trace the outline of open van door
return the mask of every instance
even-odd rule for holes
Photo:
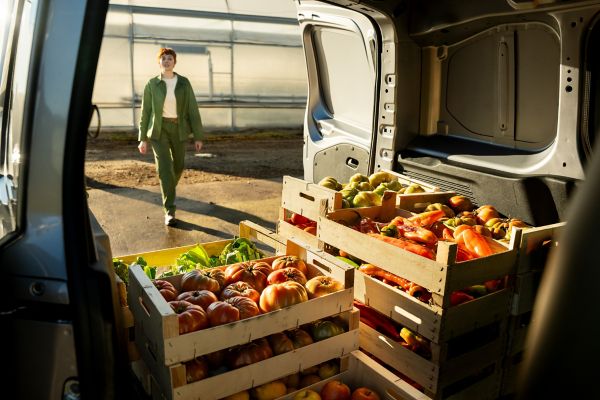
[[[298,13],[308,72],[309,89],[304,128],[304,176],[306,180],[317,182],[324,177],[330,175],[345,181],[355,173],[367,174],[374,169],[371,150],[376,140],[375,130],[379,73],[379,62],[378,31],[370,18],[358,12],[315,1],[297,1]]]
[[[2,348],[4,397],[28,399],[121,398],[120,392],[125,376],[122,368],[127,366],[119,341],[118,301],[108,241],[95,241],[96,233],[102,234],[87,206],[84,173],[85,149],[93,85],[108,5],[106,0],[48,2],[43,0],[10,0],[0,2],[1,37],[0,74],[0,275],[4,284],[0,294],[0,324],[6,341]]]

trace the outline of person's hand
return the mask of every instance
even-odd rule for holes
[[[195,150],[196,152],[200,152],[202,148],[203,144],[203,142],[199,140],[196,140],[195,143]]]
[[[139,145],[138,146],[139,152],[142,154],[146,154],[147,152],[147,141],[140,141]]]

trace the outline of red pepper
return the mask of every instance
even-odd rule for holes
[[[375,329],[379,331],[392,339],[396,341],[402,340],[394,323],[387,317],[375,310],[355,300],[353,305],[360,310],[360,319],[363,320],[363,318],[370,321],[371,323],[375,325]]]
[[[453,306],[461,304],[469,301],[474,300],[474,297],[464,292],[460,291],[454,291],[456,292],[452,292],[450,298],[450,302],[451,306]]]
[[[431,249],[403,238],[393,238],[384,236],[379,234],[369,233],[368,235],[377,239],[385,242],[397,247],[401,248],[405,250],[419,255],[430,259],[435,260],[435,252]]]
[[[444,217],[445,217],[445,212],[442,210],[435,210],[433,211],[429,211],[420,213],[413,216],[409,218],[409,222],[410,221],[422,227],[429,227],[435,222]]]
[[[413,240],[417,242],[422,243],[429,246],[434,246],[438,240],[434,233],[429,230],[424,228],[413,222],[409,219],[399,216],[393,219],[389,224],[396,226],[398,236]]]

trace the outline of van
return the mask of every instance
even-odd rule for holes
[[[570,220],[559,250],[549,263],[536,307],[522,394],[523,398],[597,396],[600,317],[594,310],[599,258],[594,251],[598,241],[600,160],[593,150],[599,126],[598,55],[600,1],[517,0],[455,1],[407,0],[332,0],[326,2],[295,0],[305,49],[309,90],[305,120],[304,179],[315,182],[330,174],[343,180],[358,172],[365,174],[386,168],[464,195],[478,204],[495,204],[503,214],[518,217],[535,226]],[[84,180],[85,147],[93,86],[108,5],[106,0],[68,1],[16,0],[2,2],[0,105],[1,131],[0,152],[0,270],[4,284],[0,291],[4,396],[18,399],[120,398],[144,397],[133,378],[119,334],[122,324],[108,239],[87,207]]]

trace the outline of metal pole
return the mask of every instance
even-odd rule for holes
[[[133,46],[134,48],[133,20],[133,12],[131,8],[129,9],[130,21],[129,31],[130,63],[131,90],[131,100],[132,120],[132,124],[134,131],[136,127],[135,108],[135,94],[134,71],[134,51]]]
[[[208,59],[209,81],[209,100],[212,101],[213,99],[214,90],[213,69],[212,59],[210,51],[207,51],[208,55]]]
[[[230,60],[230,81],[231,103],[230,111],[231,115],[231,131],[235,131],[236,129],[235,109],[233,106],[236,96],[235,97],[234,78],[234,38],[233,40],[234,30],[233,17],[232,17],[230,8],[227,0],[225,2],[230,19],[230,24],[231,28],[229,37],[230,41],[230,49],[231,53]]]

